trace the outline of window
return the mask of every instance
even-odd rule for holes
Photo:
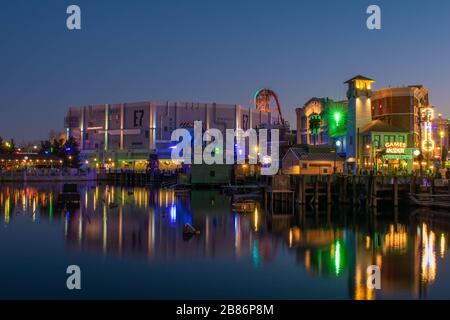
[[[374,135],[374,146],[377,148],[381,147],[380,146],[380,142],[381,138],[380,135]]]
[[[307,169],[308,168],[308,164],[306,163],[302,163],[302,169]]]
[[[399,136],[398,139],[398,141],[404,143],[405,141],[405,137],[403,136]]]

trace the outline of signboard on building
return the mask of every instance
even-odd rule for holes
[[[406,143],[402,142],[389,142],[385,144],[386,154],[397,155],[403,155],[405,154],[405,150],[407,146]]]

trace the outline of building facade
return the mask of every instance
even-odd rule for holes
[[[422,85],[417,85],[395,88],[384,88],[374,91],[372,87],[375,80],[359,75],[345,82],[348,86],[347,95],[348,101],[335,102],[330,98],[320,99],[314,98],[310,100],[301,108],[296,109],[297,117],[297,143],[304,145],[326,145],[334,147],[339,155],[345,156],[347,170],[354,172],[362,169],[366,169],[373,165],[384,170],[421,170],[425,168],[432,171],[436,168],[450,166],[449,159],[449,133],[450,119],[446,119],[440,115],[435,118],[435,108],[430,105],[428,89]],[[397,150],[396,154],[383,154],[388,150]]]
[[[372,120],[380,120],[390,125],[406,130],[409,134],[407,143],[409,147],[419,147],[421,142],[420,131],[421,133],[421,110],[429,106],[429,96],[428,89],[421,85],[396,88],[386,88],[375,91],[372,97]]]
[[[68,110],[65,120],[65,127],[67,131],[67,136],[74,136],[79,143],[83,160],[112,167],[130,167],[143,166],[151,155],[157,155],[160,164],[171,165],[171,135],[174,130],[180,128],[193,128],[195,121],[202,121],[203,129],[217,128],[225,135],[225,129],[241,129],[245,130],[276,122],[279,116],[274,114],[251,109],[240,105],[209,103],[195,103],[161,102],[148,101],[146,102],[96,105],[92,106],[73,107]]]
[[[340,153],[344,152],[346,145],[347,120],[348,106],[347,101],[335,101],[329,98],[312,98],[301,108],[296,108],[297,120],[297,143],[305,145],[324,145],[337,146],[338,152]]]

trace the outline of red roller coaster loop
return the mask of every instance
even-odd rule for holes
[[[278,111],[280,120],[283,125],[285,124],[284,118],[283,118],[279,101],[277,94],[272,90],[267,88],[264,88],[259,90],[255,93],[254,100],[254,104],[256,109],[263,112],[270,112],[270,101],[272,97],[274,99],[277,106]]]

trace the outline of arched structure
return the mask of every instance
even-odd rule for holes
[[[278,97],[276,93],[272,90],[267,88],[262,88],[255,93],[254,98],[254,103],[256,110],[258,110],[264,112],[269,112],[271,111],[270,106],[271,99],[273,98],[276,104],[280,120],[280,121],[283,125],[285,122],[281,112],[281,109]]]

